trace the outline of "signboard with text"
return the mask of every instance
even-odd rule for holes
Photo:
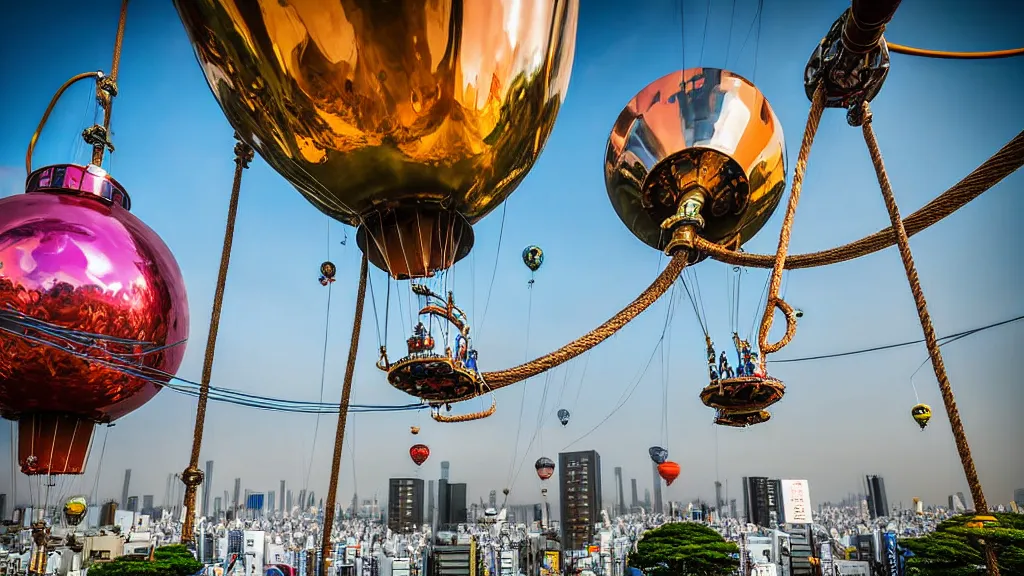
[[[791,524],[809,524],[813,522],[808,482],[802,479],[795,480],[791,479],[782,479],[781,484],[783,503],[783,513],[785,522]]]

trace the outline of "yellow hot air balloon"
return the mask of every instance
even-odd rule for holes
[[[932,417],[932,409],[926,404],[921,403],[914,406],[911,411],[911,414],[913,418],[923,431]]]
[[[399,279],[430,276],[466,256],[474,243],[472,225],[504,201],[529,172],[549,136],[568,85],[574,53],[579,0],[534,0],[529,2],[408,0],[400,3],[375,0],[312,0],[280,2],[253,0],[175,0],[175,5],[214,94],[235,131],[321,211],[338,220],[359,227],[357,242],[372,263]]]
[[[66,501],[63,508],[63,515],[68,525],[73,526],[77,526],[83,519],[87,511],[87,502],[84,496],[75,496]]]

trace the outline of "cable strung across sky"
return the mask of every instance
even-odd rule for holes
[[[97,362],[154,383],[179,393],[195,397],[199,395],[200,383],[156,371],[140,364],[140,357],[155,353],[180,343],[159,347],[143,342],[112,341],[99,335],[69,330],[10,311],[0,311],[0,331],[43,345],[58,348],[90,362]],[[284,399],[251,394],[236,390],[210,386],[210,400],[269,411],[312,414],[336,414],[339,410],[338,404]],[[841,352],[796,358],[774,359],[776,363],[790,363],[829,359],[881,351],[923,343],[922,339]],[[427,404],[411,403],[399,405],[352,404],[349,411],[353,413],[417,411],[428,408]],[[941,337],[940,344],[948,343],[1002,326],[1024,320],[1024,314],[1015,317]],[[131,354],[117,354],[107,349],[107,343],[134,349]],[[101,352],[110,358],[99,358],[91,354],[74,349],[74,345]],[[33,330],[40,335],[32,335]]]

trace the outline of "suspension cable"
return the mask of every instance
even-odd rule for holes
[[[1020,56],[1024,55],[1024,47],[1010,49],[989,51],[979,51],[961,52],[938,50],[922,49],[899,44],[887,43],[889,51],[905,55],[939,59],[996,59]]]

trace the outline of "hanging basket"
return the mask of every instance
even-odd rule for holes
[[[766,422],[771,418],[771,413],[765,410],[742,413],[725,413],[718,410],[714,422],[717,425],[732,427],[742,428]]]
[[[451,403],[470,399],[482,393],[481,380],[477,372],[466,367],[449,357],[434,354],[425,356],[406,357],[392,364],[388,370],[388,381],[394,387],[416,397],[431,403]]]
[[[750,413],[763,410],[781,400],[785,392],[785,386],[781,380],[768,376],[749,375],[722,379],[712,382],[701,391],[700,396],[701,400],[706,406],[720,410],[725,413]]]

